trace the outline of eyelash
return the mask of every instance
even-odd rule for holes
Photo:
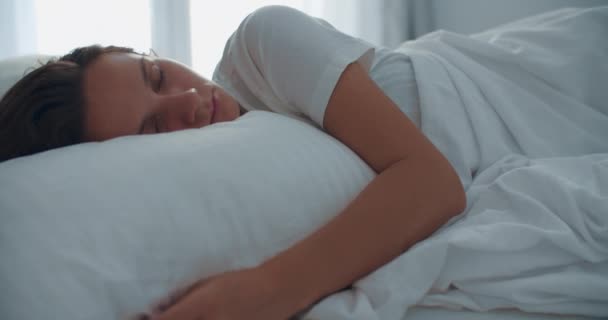
[[[157,83],[157,91],[161,91],[160,90],[164,81],[164,76],[165,78],[164,72],[157,64],[156,67],[158,69],[159,75],[159,79]]]
[[[165,79],[165,75],[163,70],[162,70],[158,64],[154,64],[154,66],[158,71],[158,78],[156,88],[156,92],[160,91],[163,85]],[[159,122],[160,115],[155,115],[153,118],[153,124],[154,132],[156,133],[160,133]]]
[[[153,119],[154,123],[154,129],[155,133],[159,133],[160,132],[159,127],[159,117],[158,115],[153,117],[155,118]]]

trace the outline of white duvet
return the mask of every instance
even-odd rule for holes
[[[357,294],[362,296],[359,301],[375,311],[375,318],[354,316],[357,319],[397,319],[404,310],[414,305],[439,306],[483,311],[501,308],[512,308],[532,312],[606,317],[608,312],[608,154],[598,154],[587,156],[537,160],[533,161],[519,156],[508,157],[489,168],[479,176],[468,191],[469,207],[464,217],[427,240],[420,243],[389,264],[357,283]],[[328,301],[324,308],[334,308]],[[341,319],[351,319],[350,315]]]
[[[465,308],[482,311],[500,308],[517,308],[523,311],[608,317],[608,7],[588,9],[565,9],[533,17],[469,37],[440,31],[403,45],[398,49],[411,56],[420,92],[422,129],[455,165],[467,188],[468,208],[461,217],[382,268],[356,283],[355,289],[329,298],[310,312],[310,319],[398,319],[410,306],[419,305]]]
[[[356,282],[352,289],[329,296],[304,313],[302,319],[401,319],[414,304],[483,310],[511,308],[534,312],[608,317],[608,96],[608,7],[586,10],[561,10],[471,37],[438,32],[400,48],[411,55],[423,105],[422,130],[448,155],[467,187],[468,207],[465,213],[388,264]],[[373,172],[348,149],[306,123],[264,112],[252,112],[234,122],[158,136],[126,137],[98,144],[90,143],[53,151],[0,164],[0,318],[9,320],[40,319],[121,319],[145,309],[180,284],[221,271],[253,265],[293,243],[331,218],[373,177]]]

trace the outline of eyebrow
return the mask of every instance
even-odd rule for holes
[[[140,63],[141,75],[145,86],[148,87],[150,86],[150,82],[147,71],[145,61],[144,62],[145,57],[143,55],[140,60]],[[145,129],[146,120],[144,117],[144,119],[141,123],[139,130],[138,129],[138,134],[143,134],[144,129]]]

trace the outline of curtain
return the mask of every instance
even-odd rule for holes
[[[507,3],[502,0],[274,0],[225,0],[219,1],[191,0],[0,0],[0,59],[12,56],[35,53],[60,54],[67,52],[70,46],[87,45],[96,42],[103,44],[115,44],[135,47],[139,51],[148,51],[151,47],[160,55],[178,60],[185,64],[205,69],[209,74],[223,47],[223,43],[244,16],[245,11],[250,12],[257,7],[270,4],[288,5],[325,19],[342,31],[377,45],[393,47],[404,41],[416,38],[438,28],[462,32],[474,32],[501,23],[528,15],[565,6],[590,6],[605,5],[605,0],[539,0],[532,2],[525,0],[513,0]],[[75,38],[67,45],[54,44],[70,38]],[[48,28],[56,24],[63,24],[67,29]],[[220,7],[224,8],[221,14],[209,13]],[[219,37],[204,45],[196,42],[206,41],[212,37]],[[63,8],[52,13],[46,12],[51,8],[56,9]],[[209,32],[201,34],[204,29],[213,29]],[[230,21],[222,27],[217,24]],[[207,11],[206,16],[199,15]]]
[[[121,13],[125,4],[134,2],[127,1],[68,0],[0,0],[0,58],[33,53],[60,54],[67,52],[70,48],[47,44],[55,39],[74,37],[74,28],[86,29],[95,19],[104,18],[107,26],[100,25],[89,35],[90,43],[82,39],[72,41],[74,47],[94,43],[128,45],[134,40],[112,40],[112,36],[108,36],[107,25],[116,23],[116,15]],[[247,1],[239,0],[230,4],[234,12],[235,6],[251,8],[268,4],[278,4],[289,5],[315,16],[322,17],[344,32],[364,39],[376,45],[384,45],[389,41],[396,42],[400,41],[402,20],[399,12],[405,2],[400,0],[285,0],[279,1],[267,0]],[[192,37],[196,37],[191,29],[192,23],[190,10],[194,7],[212,8],[222,4],[201,0],[149,0],[149,7],[132,11],[133,15],[148,15],[150,25],[147,37],[152,40],[137,39],[136,50],[145,51],[151,47],[160,55],[178,60],[188,65],[192,65]],[[65,31],[59,31],[54,34],[39,35],[37,29],[47,30],[45,23],[67,24]],[[65,12],[54,13],[44,10],[50,7],[66,7]],[[108,9],[103,12],[99,12],[102,2]],[[389,29],[384,25],[385,19],[390,23]],[[132,26],[125,26],[125,30],[132,30]],[[38,19],[44,19],[43,23],[38,23]],[[233,18],[224,16],[225,21]],[[54,52],[49,52],[49,45]]]
[[[75,47],[88,45],[96,43],[107,45],[111,44],[134,47],[137,51],[148,51],[150,47],[150,7],[149,0],[51,0],[0,0],[0,59],[19,55],[39,53],[57,55],[64,54]]]
[[[328,21],[335,27],[341,31],[351,35],[365,40],[375,45],[383,45],[383,22],[382,11],[385,0],[368,1],[370,0],[331,0],[320,3],[320,10],[308,13],[320,17]]]
[[[203,0],[139,0],[135,1],[105,0],[0,0],[0,59],[12,56],[37,53],[61,55],[75,47],[94,43],[130,46],[145,52],[152,48],[158,55],[171,58],[193,67],[206,76],[210,77],[214,66],[220,58],[225,41],[246,14],[263,5],[274,4],[288,5],[327,20],[341,31],[366,40],[373,44],[391,47],[429,31],[432,26],[431,0],[230,0],[215,2]]]
[[[407,40],[414,39],[435,29],[434,16],[434,0],[377,0],[373,1],[365,0],[334,0],[332,1],[323,1],[321,10],[317,10],[311,14],[323,17],[342,31],[370,42],[373,44],[388,47],[394,47]]]
[[[382,0],[383,5],[381,15],[383,18],[382,29],[383,27],[382,37],[382,44],[389,47],[394,47],[405,41],[414,39],[435,29],[435,23],[433,5],[433,0]]]
[[[0,59],[12,56],[37,53],[61,55],[75,47],[97,43],[130,46],[139,51],[148,51],[151,47],[158,55],[175,59],[187,65],[196,65],[197,58],[210,65],[215,63],[226,39],[245,15],[238,10],[250,12],[256,7],[271,4],[288,5],[325,19],[344,32],[364,39],[376,45],[385,45],[387,40],[383,17],[387,12],[394,14],[394,10],[386,8],[385,2],[399,5],[399,0],[380,0],[376,1],[362,0],[238,0],[215,2],[200,0],[141,0],[135,1],[103,0],[0,0]],[[231,30],[210,30],[220,34],[221,38],[196,51],[193,42],[209,39],[214,34],[201,34],[201,30],[226,28]],[[396,42],[401,19],[395,16],[392,20],[390,40]],[[199,15],[222,6],[228,8],[216,17]],[[217,21],[233,21],[231,25],[219,26]],[[204,53],[211,50],[217,51],[211,57]],[[142,34],[138,36],[124,34],[129,32]],[[212,18],[216,19],[213,25],[208,21]],[[230,17],[231,12],[239,17]],[[211,45],[220,49],[209,49]],[[207,66],[208,73],[213,67]]]
[[[34,0],[0,0],[0,59],[13,56],[34,53],[36,50],[36,22],[33,15],[29,13],[34,11]]]
[[[170,1],[164,0],[150,0],[151,10],[151,23],[152,49],[160,56],[167,57],[181,62],[190,66],[192,65],[191,50],[190,0],[174,0]]]

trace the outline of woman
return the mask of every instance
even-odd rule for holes
[[[338,217],[304,240],[255,268],[226,273],[200,282],[157,310],[157,319],[287,319],[325,296],[350,285],[354,281],[389,261],[417,242],[428,236],[465,207],[464,189],[450,164],[416,126],[370,77],[369,69],[374,51],[368,44],[340,33],[328,25],[295,10],[283,7],[268,7],[256,11],[245,20],[229,41],[213,82],[203,78],[188,68],[174,61],[137,54],[126,48],[93,46],[78,49],[29,73],[7,93],[0,104],[2,160],[85,141],[101,141],[125,135],[148,134],[203,127],[217,122],[232,121],[248,110],[269,108],[276,112],[308,118],[352,149],[379,174]],[[375,59],[385,59],[384,67],[378,69],[379,80],[399,95],[411,93],[408,97],[394,97],[408,104],[403,106],[415,119],[415,84],[405,56],[383,51]]]
[[[1,160],[86,141],[101,141],[125,135],[148,134],[203,127],[217,122],[232,121],[249,110],[270,110],[309,121],[353,149],[378,175],[335,219],[305,239],[254,268],[225,273],[206,279],[178,292],[155,310],[154,319],[285,319],[299,312],[325,296],[344,288],[389,261],[429,235],[465,209],[466,203],[463,186],[469,184],[457,172],[462,166],[445,156],[448,147],[436,147],[421,130],[420,109],[416,84],[410,59],[402,53],[372,47],[367,43],[340,33],[327,24],[292,9],[273,6],[258,10],[246,18],[229,40],[211,82],[175,61],[138,54],[127,48],[94,46],[79,49],[28,74],[7,93],[0,103]]]

